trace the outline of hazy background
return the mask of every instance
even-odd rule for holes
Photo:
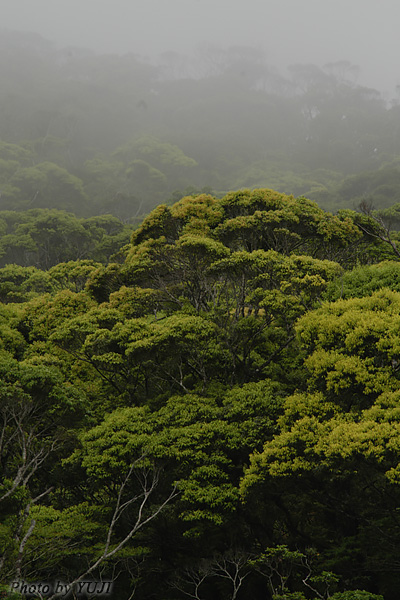
[[[155,206],[164,202],[172,203],[184,195],[206,192],[221,196],[231,189],[268,188],[296,196],[305,195],[331,212],[368,202],[384,210],[400,202],[400,97],[399,38],[400,6],[393,0],[245,0],[1,0],[0,34],[0,211],[66,210],[83,217],[111,214],[125,222],[137,222]],[[21,240],[11,260],[19,262]],[[23,261],[31,242],[25,240]]]
[[[158,55],[167,51],[190,53],[200,44],[217,44],[223,47],[235,45],[252,45],[266,50],[268,63],[281,67],[295,63],[312,63],[320,65],[345,59],[361,67],[358,83],[377,88],[391,96],[395,87],[400,81],[400,39],[398,32],[400,17],[400,5],[398,0],[338,0],[331,2],[325,0],[86,0],[2,0],[0,27],[4,29],[36,32],[61,45],[87,47],[103,53],[135,53],[146,56]]]

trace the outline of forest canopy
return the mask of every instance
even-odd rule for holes
[[[398,249],[395,237],[386,238],[384,217],[347,210],[332,215],[307,198],[290,196],[268,189],[232,191],[220,198],[205,193],[189,195],[172,204],[158,205],[140,224],[113,258],[71,257],[50,266],[8,264],[0,268],[1,370],[0,400],[2,477],[0,491],[0,572],[2,581],[79,581],[91,579],[113,582],[113,593],[122,598],[239,598],[367,600],[396,600],[398,591],[397,554],[400,536],[397,515],[400,497],[399,410],[399,319]],[[23,212],[27,232],[33,232],[37,219],[58,217],[73,230],[113,232],[114,218],[73,220],[69,213]],[[15,221],[18,213],[5,213],[4,226]]]
[[[356,68],[345,60],[323,66],[293,64],[284,75],[271,66],[262,52],[240,46],[224,49],[206,48],[191,62],[172,52],[150,62],[134,54],[103,56],[78,48],[59,49],[39,36],[2,31],[0,39],[0,523],[0,596],[16,600],[29,596],[23,583],[66,582],[75,596],[84,582],[104,586],[86,597],[98,597],[109,583],[115,599],[162,600],[398,600],[400,532],[398,516],[400,501],[400,194],[400,104],[356,83]],[[51,598],[56,590],[33,588],[32,597]]]

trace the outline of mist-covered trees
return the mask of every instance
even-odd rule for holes
[[[314,65],[292,65],[286,75],[278,73],[259,50],[238,46],[226,49],[205,47],[192,59],[170,53],[151,63],[136,56],[98,56],[82,49],[71,48],[58,50],[40,36],[2,32],[0,111],[0,210],[48,208],[71,211],[81,217],[110,213],[124,221],[139,219],[157,205],[191,188],[199,191],[207,187],[222,196],[227,189],[267,187],[298,196],[304,194],[330,210],[353,208],[362,200],[372,200],[378,208],[392,205],[397,196],[399,141],[399,107],[395,101],[385,102],[379,92],[357,85],[357,67],[345,61],[318,67]]]
[[[0,266],[10,265],[14,263],[23,267],[33,266],[39,269],[46,270],[60,263],[64,262],[89,259],[104,263],[128,241],[133,227],[124,224],[117,218],[110,215],[104,215],[88,218],[78,218],[74,215],[63,211],[43,209],[33,209],[22,212],[12,211],[0,211],[0,229],[1,233],[0,248]]]

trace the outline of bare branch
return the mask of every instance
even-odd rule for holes
[[[171,586],[190,598],[194,600],[201,600],[200,593],[200,588],[207,578],[214,576],[214,571],[210,561],[202,561],[200,565],[197,569],[185,569],[182,574],[171,583]]]
[[[235,552],[214,561],[213,564],[215,575],[227,579],[232,584],[232,591],[231,600],[236,600],[239,591],[245,579],[250,574],[249,565],[249,561],[251,557],[249,554],[240,552]]]
[[[16,562],[15,576],[16,580],[21,578],[21,569],[22,559],[24,551],[25,546],[29,538],[32,534],[36,525],[36,520],[32,519],[29,527],[25,535],[21,541],[18,550],[18,554]]]
[[[149,481],[148,471],[142,471],[142,478],[137,477],[140,482],[142,489],[141,493],[133,496],[124,502],[122,502],[122,497],[127,485],[131,480],[136,468],[145,457],[143,456],[134,461],[130,467],[127,474],[119,488],[115,507],[108,527],[105,544],[102,552],[98,559],[93,562],[89,567],[69,584],[71,588],[91,573],[105,561],[117,554],[132,538],[140,529],[157,517],[167,504],[173,500],[179,493],[175,486],[170,493],[159,506],[155,508],[148,516],[144,516],[144,511],[148,503],[150,498],[157,486],[159,481],[159,474],[158,470],[154,470]],[[141,500],[137,510],[137,514],[135,522],[128,533],[117,545],[111,548],[112,537],[117,523],[125,510],[141,498]],[[53,600],[54,595],[47,600]]]
[[[400,258],[400,251],[390,235],[390,224],[386,225],[382,218],[375,213],[372,205],[367,203],[365,200],[359,204],[359,210],[378,226],[378,229],[367,227],[359,222],[357,225],[365,234],[381,241],[391,246],[392,249],[397,258]]]

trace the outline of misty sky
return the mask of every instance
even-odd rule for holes
[[[135,53],[142,55],[152,55],[171,50],[190,54],[198,45],[210,43],[226,47],[234,45],[252,45],[265,49],[269,63],[280,66],[299,62],[321,64],[346,59],[362,68],[359,83],[392,91],[400,81],[400,38],[398,31],[400,20],[400,0],[0,0],[1,16],[0,27],[12,30],[34,31],[64,46],[68,45],[88,47],[100,52]]]

